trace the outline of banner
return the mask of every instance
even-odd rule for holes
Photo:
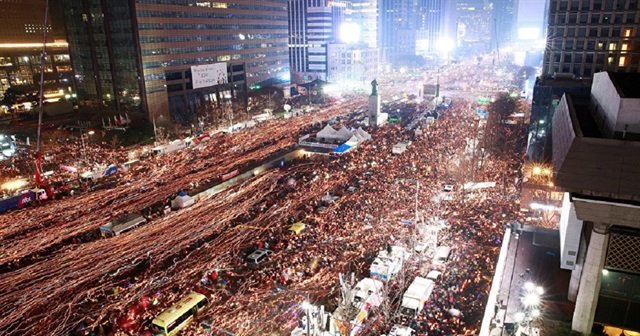
[[[227,64],[223,62],[223,63],[208,64],[195,66],[191,66],[192,81],[192,85],[193,89],[215,86],[216,85],[228,83],[228,79]]]

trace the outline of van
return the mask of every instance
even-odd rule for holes
[[[436,248],[435,257],[434,255],[433,263],[436,265],[443,265],[448,259],[450,254],[451,248],[447,246],[440,246]]]

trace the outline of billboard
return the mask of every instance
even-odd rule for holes
[[[213,86],[220,84],[228,83],[227,64],[223,62],[221,63],[207,64],[203,65],[191,66],[192,80],[193,89],[195,89]]]

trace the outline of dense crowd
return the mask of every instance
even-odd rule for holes
[[[339,273],[355,272],[359,278],[367,275],[369,263],[376,252],[392,243],[406,244],[412,228],[399,223],[412,215],[416,187],[406,179],[420,180],[419,209],[423,218],[444,217],[450,226],[440,234],[440,243],[454,247],[453,257],[424,313],[412,324],[420,334],[445,335],[477,331],[505,223],[516,218],[514,194],[519,155],[487,156],[480,167],[462,163],[470,160],[465,150],[478,133],[472,104],[459,99],[432,127],[421,122],[422,136],[395,123],[373,131],[374,138],[342,157],[299,159],[196,204],[193,209],[154,217],[152,223],[128,234],[106,240],[90,241],[62,250],[67,240],[95,228],[96,223],[123,212],[139,210],[156,204],[165,205],[176,191],[210,184],[233,169],[246,169],[296,142],[290,129],[307,130],[314,118],[301,116],[286,124],[245,131],[198,148],[156,158],[125,174],[115,190],[97,191],[83,197],[89,207],[75,214],[65,213],[74,201],[63,200],[40,212],[20,213],[4,221],[33,216],[27,228],[8,225],[0,233],[3,239],[18,237],[0,258],[3,265],[39,250],[52,252],[50,256],[35,259],[0,276],[0,284],[24,283],[17,291],[0,291],[12,313],[0,311],[0,331],[15,331],[29,321],[23,321],[17,326],[11,319],[19,315],[31,316],[60,299],[59,306],[49,312],[51,319],[69,316],[67,321],[100,330],[118,329],[141,334],[146,321],[193,288],[208,294],[213,304],[206,314],[217,326],[241,335],[291,330],[295,325],[300,303],[306,298],[335,307]],[[250,269],[244,257],[255,248],[268,248],[275,251],[268,262],[257,269]],[[460,188],[471,176],[477,181],[496,181],[497,188],[465,193]],[[438,197],[444,183],[456,184],[453,200],[445,201]],[[413,140],[409,150],[400,155],[391,154],[394,143]],[[286,228],[300,220],[308,225],[301,234],[292,234]],[[55,288],[39,282],[61,275],[66,283]],[[370,333],[386,331],[389,320],[371,324]],[[13,303],[28,292],[33,298],[18,307]],[[205,333],[194,323],[186,334]],[[327,193],[340,197],[332,202],[322,200]],[[65,324],[50,332],[58,334],[69,327]],[[49,232],[64,232],[52,241]],[[70,297],[74,300],[66,310],[63,303]],[[32,247],[27,253],[19,244]]]

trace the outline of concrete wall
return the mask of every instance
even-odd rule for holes
[[[616,132],[623,132],[626,126],[627,132],[636,133],[640,133],[640,99],[624,98],[621,101],[620,111],[618,117],[616,125]]]
[[[564,193],[560,224],[560,241],[561,261],[560,268],[570,270],[576,269],[577,259],[580,242],[582,227],[582,221],[578,219],[569,193]]]
[[[640,207],[620,204],[594,201],[581,198],[574,196],[573,201],[575,208],[577,218],[584,221],[588,221],[615,224],[640,229]]]
[[[620,96],[616,88],[609,77],[608,72],[599,72],[594,75],[591,92],[592,100],[596,107],[598,115],[605,117],[605,129],[603,133],[610,135],[616,130],[616,125],[619,118],[618,114],[621,106]]]

